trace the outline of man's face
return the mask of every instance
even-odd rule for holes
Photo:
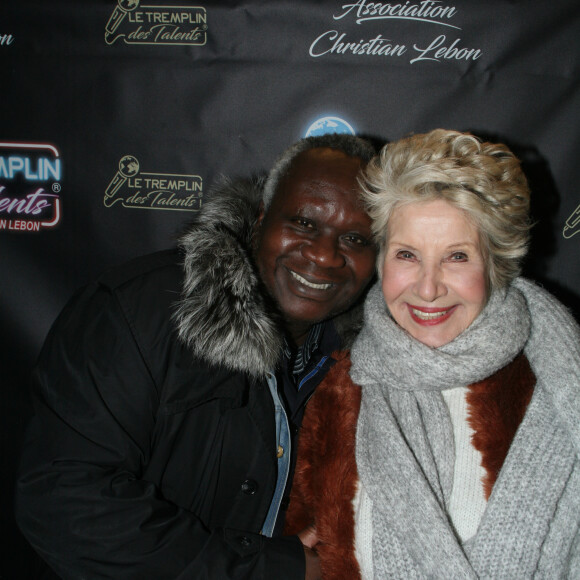
[[[285,319],[288,331],[297,344],[301,344],[314,323],[330,318],[347,309],[364,290],[374,273],[376,251],[371,239],[371,221],[360,203],[356,179],[360,166],[360,160],[330,148],[317,148],[302,153],[294,161],[289,173],[281,183],[266,214],[262,213],[258,220],[257,240],[255,257],[261,277],[271,295],[277,303]]]

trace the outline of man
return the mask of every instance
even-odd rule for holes
[[[317,577],[317,557],[295,537],[279,537],[293,463],[291,441],[296,434],[307,399],[333,362],[331,356],[355,330],[349,309],[362,294],[373,276],[375,257],[369,219],[358,201],[357,174],[374,152],[368,143],[352,136],[330,135],[300,141],[279,159],[262,189],[255,184],[228,184],[214,194],[181,241],[180,251],[156,253],[108,273],[79,293],[64,310],[49,335],[36,371],[35,414],[24,451],[16,504],[18,524],[34,547],[56,572],[64,578],[188,578],[224,579],[231,578],[300,579]]]

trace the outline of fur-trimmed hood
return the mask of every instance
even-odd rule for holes
[[[191,348],[195,356],[217,365],[256,376],[263,376],[274,368],[278,360],[283,345],[283,332],[280,315],[266,293],[252,258],[252,237],[263,189],[263,179],[224,181],[212,194],[179,242],[183,255],[184,278],[183,293],[174,317],[180,339]],[[362,322],[362,306],[358,307],[334,319],[334,323],[343,344],[349,345],[357,334]]]

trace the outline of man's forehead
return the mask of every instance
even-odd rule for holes
[[[281,181],[274,197],[276,205],[283,204],[286,208],[293,207],[293,211],[298,211],[299,207],[304,212],[308,207],[311,214],[317,207],[320,214],[329,211],[328,205],[348,207],[350,211],[363,211],[363,205],[357,178],[360,167],[361,160],[338,152],[341,156],[332,158],[340,163],[317,163],[316,157],[312,164],[296,166],[296,170],[287,174],[286,178]],[[352,162],[348,162],[349,158]]]

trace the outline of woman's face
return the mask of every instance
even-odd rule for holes
[[[396,208],[389,221],[388,227],[389,231],[382,270],[382,290],[388,308],[395,321],[417,340],[431,347],[439,347],[452,341],[470,325],[483,309],[487,300],[486,269],[480,246],[478,230],[465,213],[442,199],[429,202],[414,203]]]

